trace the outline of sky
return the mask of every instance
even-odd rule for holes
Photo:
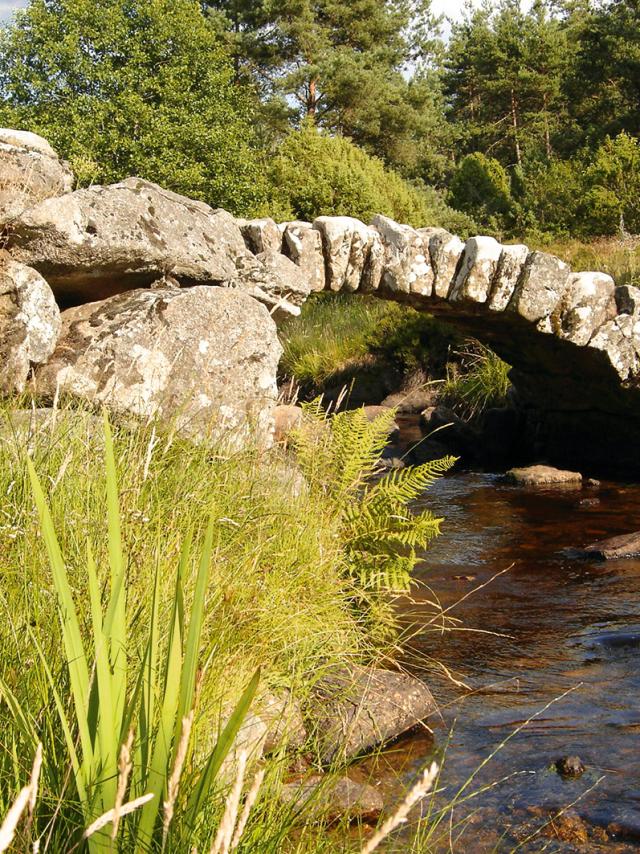
[[[460,12],[463,7],[465,0],[433,0],[433,10],[438,14],[444,14],[454,18]],[[0,19],[5,18],[15,9],[26,5],[27,0],[0,0]]]

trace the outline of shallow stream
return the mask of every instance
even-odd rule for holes
[[[589,489],[523,489],[507,485],[493,474],[463,473],[443,478],[426,496],[423,504],[445,518],[442,535],[430,548],[418,577],[423,585],[414,591],[414,601],[401,604],[403,619],[417,628],[410,653],[430,658],[423,671],[442,707],[442,722],[434,721],[434,739],[426,733],[410,736],[379,759],[374,774],[392,799],[401,778],[406,784],[433,754],[440,759],[446,746],[439,797],[422,805],[423,811],[450,801],[474,772],[462,796],[475,795],[461,802],[424,844],[424,850],[474,852],[505,851],[640,851],[640,560],[605,562],[575,561],[562,550],[640,528],[640,486],[605,483]],[[553,767],[556,759],[578,755],[587,769],[578,779],[562,778]],[[436,597],[449,616],[461,621],[444,632],[431,604]],[[434,660],[440,662],[456,680],[474,690],[463,689],[443,674],[433,675]]]

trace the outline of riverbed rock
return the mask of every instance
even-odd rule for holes
[[[314,774],[300,781],[286,784],[281,791],[280,799],[285,804],[304,808],[305,819],[311,817],[331,822],[344,818],[369,822],[375,822],[383,811],[384,805],[381,793],[373,786],[353,780],[346,776],[334,778],[328,775]]]
[[[318,737],[320,761],[325,765],[362,755],[374,748],[398,737],[437,713],[437,706],[431,692],[423,682],[407,674],[374,668],[354,665],[335,669],[319,678],[303,711],[309,730]]]
[[[302,221],[294,221],[283,224],[283,252],[289,258],[302,270],[309,285],[311,292],[321,291],[325,289],[326,282],[325,265],[322,244],[322,238],[320,232],[310,223]]]
[[[298,750],[303,747],[307,739],[307,735],[300,707],[289,691],[283,691],[281,695],[269,694],[263,699],[258,712],[259,716],[267,725],[267,732],[263,751],[268,754],[284,746],[289,750]]]
[[[246,294],[221,288],[199,286],[187,289],[136,290],[62,312],[62,334],[48,363],[37,371],[35,378],[36,393],[52,399],[57,392],[136,417],[162,420],[192,439],[221,442],[237,448],[253,438],[266,445],[271,443],[273,428],[273,408],[277,397],[276,370],[282,350],[275,326],[266,309]]]
[[[580,487],[582,483],[582,474],[575,472],[562,470],[546,465],[534,465],[525,467],[511,469],[506,473],[505,478],[508,482],[521,486],[565,486]]]
[[[369,422],[373,422],[382,416],[389,416],[389,408],[382,405],[367,405],[363,407],[364,414]],[[400,430],[399,426],[396,421],[390,422],[388,435],[390,442],[394,442],[399,438]]]
[[[474,456],[479,437],[475,430],[452,410],[442,404],[426,408],[421,414],[421,424],[424,431],[427,436],[434,439],[451,453],[462,456],[468,459]]]
[[[278,443],[286,441],[292,431],[299,427],[301,423],[303,415],[303,411],[301,407],[294,405],[286,405],[282,404],[275,407],[274,412],[274,420],[275,426],[274,437],[274,441]]]
[[[382,400],[381,406],[395,409],[399,415],[419,414],[429,407],[435,404],[439,393],[436,385],[427,385],[424,387],[409,389],[392,393]]]
[[[575,778],[581,776],[586,770],[585,766],[581,759],[577,756],[563,756],[555,762],[555,766],[558,773],[562,776]]]
[[[8,239],[8,247],[16,258],[35,267],[43,274],[59,299],[77,303],[97,300],[128,290],[148,286],[159,277],[168,274],[184,285],[220,284],[237,277],[236,258],[251,255],[246,248],[239,228],[231,215],[164,189],[150,182],[137,178],[129,178],[121,182],[106,186],[94,186],[57,198],[49,199],[27,211],[15,221]]]
[[[24,391],[29,374],[34,367],[47,361],[55,349],[61,327],[60,312],[50,287],[37,271],[12,259],[6,252],[0,250],[0,394],[20,393]]]
[[[610,560],[640,557],[640,531],[632,533],[613,537],[590,544],[580,551],[581,556],[588,558],[593,558],[603,560]]]
[[[73,188],[74,177],[68,165],[60,159],[54,150],[46,140],[36,134],[25,131],[6,129],[0,129],[0,229],[11,222],[28,208],[48,198],[70,193]]]

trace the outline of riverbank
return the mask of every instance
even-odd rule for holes
[[[180,612],[186,633],[198,605],[203,607],[193,731],[182,783],[186,798],[229,715],[253,681],[255,690],[236,745],[199,821],[198,829],[189,831],[189,847],[202,845],[222,818],[229,783],[241,748],[247,749],[253,770],[260,759],[266,777],[242,845],[242,851],[335,851],[324,837],[327,825],[349,850],[358,851],[372,832],[382,809],[392,810],[393,802],[383,804],[377,791],[366,786],[332,794],[334,782],[345,777],[345,766],[354,754],[373,749],[435,711],[433,701],[425,685],[393,671],[397,636],[381,583],[377,590],[359,582],[330,489],[330,444],[323,442],[325,467],[303,477],[290,452],[255,450],[221,454],[210,446],[192,444],[158,427],[116,423],[113,428],[115,472],[120,499],[121,559],[126,570],[126,657],[130,671],[127,698],[136,699],[136,671],[144,660],[155,611],[158,669],[169,643],[180,572]],[[35,507],[26,458],[28,453],[49,503],[88,660],[99,652],[94,600],[90,605],[87,543],[91,548],[105,610],[104,621],[109,621],[109,568],[114,561],[113,522],[107,470],[108,446],[101,419],[88,411],[62,409],[0,416],[0,488],[4,497],[0,530],[3,620],[0,624],[0,684],[5,704],[0,769],[0,815],[6,815],[21,781],[28,778],[34,751],[30,733],[42,742],[44,760],[35,822],[20,825],[20,845],[39,839],[45,850],[66,850],[85,824],[77,799],[72,760],[52,697],[53,688],[72,721],[76,688],[63,641],[59,581]],[[340,731],[341,705],[347,699],[363,709],[353,725],[359,739],[351,745]],[[210,565],[207,583],[202,587],[197,562],[210,523]],[[172,827],[183,851],[186,818],[179,798]],[[124,821],[118,851],[139,850],[130,826]],[[358,482],[370,456],[359,459],[354,449],[354,460],[342,459]],[[380,732],[361,734],[373,702]],[[135,745],[145,719],[132,709]],[[193,559],[184,560],[184,543],[193,540]],[[105,695],[101,692],[97,718],[105,715]],[[348,831],[354,816],[369,819]]]

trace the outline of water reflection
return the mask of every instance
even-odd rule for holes
[[[420,626],[411,644],[414,651],[440,661],[460,681],[481,691],[466,693],[425,664],[425,674],[443,705],[443,722],[436,730],[436,745],[442,746],[451,730],[443,776],[447,798],[518,726],[523,729],[503,746],[473,781],[472,790],[507,777],[509,781],[489,789],[455,811],[458,819],[476,810],[455,850],[476,852],[510,850],[518,843],[523,851],[621,850],[636,850],[634,838],[640,839],[640,561],[578,562],[562,553],[565,548],[640,529],[640,488],[604,484],[597,490],[524,490],[503,484],[494,475],[460,474],[445,479],[435,485],[424,503],[446,519],[443,535],[427,553],[419,580],[426,586],[401,607],[406,622]],[[566,841],[551,837],[527,839],[531,827],[542,824],[549,813],[576,802],[574,812],[589,822],[589,839]],[[423,765],[433,743],[422,734],[401,744],[385,759],[390,768],[408,775]],[[463,630],[441,632],[430,622],[434,595],[446,609],[511,565],[511,569],[456,606],[451,613],[461,620]],[[588,769],[580,779],[562,779],[552,767],[556,759],[569,754],[580,756]],[[603,774],[598,787],[588,791]]]

